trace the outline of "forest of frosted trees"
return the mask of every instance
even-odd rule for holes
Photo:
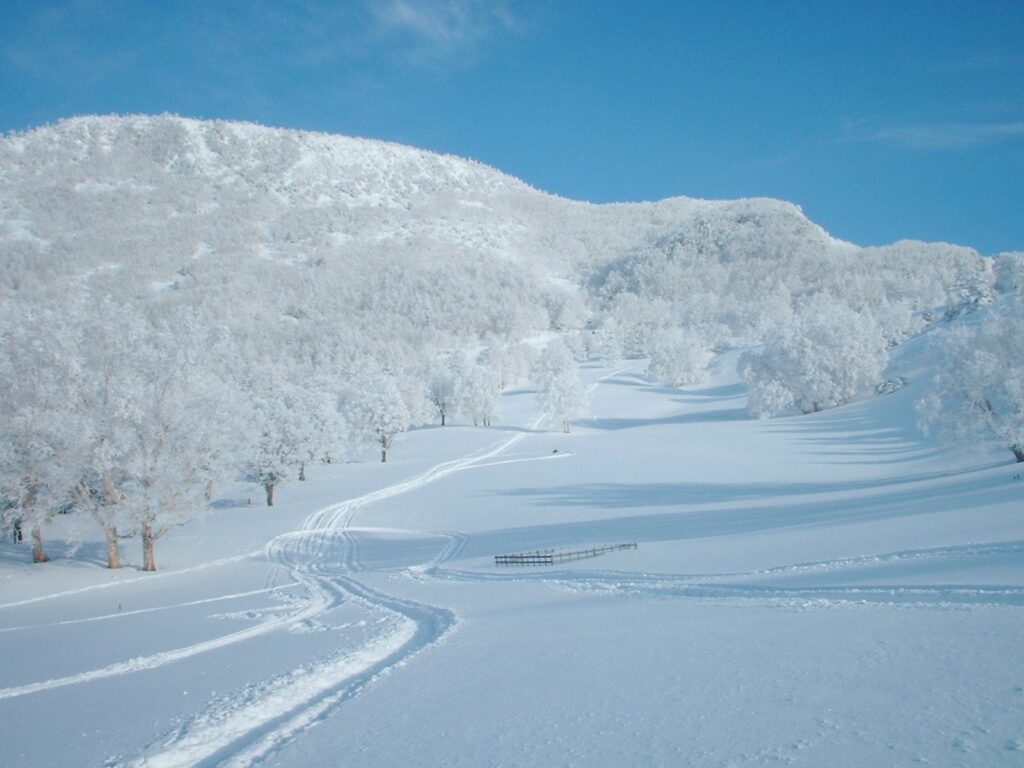
[[[867,250],[833,239],[789,204],[768,200],[717,202],[676,199],[648,204],[595,206],[554,198],[479,164],[379,142],[164,116],[78,119],[0,139],[0,413],[0,503],[4,529],[31,540],[35,561],[46,560],[45,523],[58,513],[73,514],[104,531],[110,567],[119,567],[122,541],[137,538],[147,570],[156,568],[155,545],[165,533],[206,508],[224,481],[257,482],[270,505],[280,484],[299,481],[326,461],[387,460],[401,432],[424,423],[489,425],[500,419],[500,391],[531,383],[548,428],[564,431],[587,407],[576,364],[592,356],[650,358],[650,378],[674,387],[699,382],[715,352],[742,348],[752,416],[770,417],[818,411],[873,392],[881,384],[891,348],[928,329],[935,356],[947,361],[919,408],[923,428],[953,435],[985,435],[1024,458],[1024,392],[1020,369],[1022,254],[983,257],[967,247],[909,242]]]

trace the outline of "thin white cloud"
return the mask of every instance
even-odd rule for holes
[[[417,55],[432,54],[442,56],[472,52],[496,36],[520,30],[520,24],[509,3],[479,0],[372,0],[369,6],[372,16],[385,32],[405,37]]]
[[[1024,120],[1003,122],[942,123],[866,129],[862,126],[849,128],[846,135],[849,140],[901,146],[921,150],[961,150],[988,144],[1024,137]]]

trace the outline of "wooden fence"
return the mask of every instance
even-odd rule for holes
[[[579,550],[537,550],[529,552],[495,555],[495,566],[516,566],[551,565],[600,556],[608,552],[629,549],[637,549],[637,543],[623,543],[625,544],[605,545]]]

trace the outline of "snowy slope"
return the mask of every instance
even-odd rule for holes
[[[917,431],[913,408],[932,375],[919,337],[895,349],[887,377],[909,381],[901,390],[809,416],[751,421],[735,347],[715,357],[708,382],[679,390],[648,384],[643,361],[584,363],[592,410],[567,436],[543,431],[533,390],[505,391],[501,425],[413,429],[394,444],[388,463],[309,465],[310,481],[283,483],[273,510],[258,505],[263,489],[240,481],[219,491],[210,511],[159,540],[160,572],[141,574],[137,539],[124,544],[125,570],[104,570],[105,544],[79,514],[45,526],[52,564],[29,566],[22,546],[0,548],[0,704],[0,764],[5,766],[496,765],[1015,765],[1024,746],[1024,671],[1017,646],[1024,592],[1021,479],[1002,453],[946,449]],[[905,242],[873,250],[838,242],[785,201],[671,201],[599,206],[552,197],[480,164],[380,142],[164,116],[79,118],[0,139],[0,283],[5,319],[57,344],[91,315],[126,305],[177,318],[224,330],[223,369],[274,368],[273,391],[333,375],[323,390],[390,369],[413,394],[441,356],[549,338],[599,316],[626,341],[667,327],[697,329],[719,351],[738,338],[765,339],[812,295],[912,327],[932,307],[961,311],[989,298],[992,265],[969,248]],[[551,568],[497,569],[493,555],[535,549],[573,550],[623,542],[638,547]]]
[[[949,452],[922,436],[913,425],[913,402],[926,378],[922,370],[899,392],[809,416],[755,422],[744,415],[746,392],[735,371],[736,352],[716,358],[710,383],[678,391],[644,383],[641,362],[583,365],[592,392],[591,414],[566,435],[537,431],[534,395],[525,389],[505,393],[504,424],[486,430],[461,426],[414,430],[395,446],[393,463],[318,467],[308,483],[287,485],[273,511],[244,503],[257,490],[240,485],[219,501],[215,513],[175,531],[162,549],[162,573],[106,572],[97,563],[100,541],[67,542],[71,555],[40,569],[20,564],[8,544],[1,560],[0,646],[9,662],[0,673],[1,762],[6,766],[53,765],[695,765],[1019,765],[1024,744],[1024,668],[1018,648],[1024,595],[1024,529],[1019,472],[1000,454]],[[551,568],[496,569],[492,555],[537,548],[569,549],[628,542],[639,548]],[[900,370],[920,369],[911,347]]]
[[[521,257],[555,272],[565,271],[574,259],[600,262],[679,232],[712,238],[731,225],[752,224],[770,241],[785,230],[817,247],[846,247],[806,220],[795,206],[777,200],[707,201],[679,198],[654,203],[598,206],[552,197],[480,163],[385,142],[219,121],[201,121],[165,116],[79,117],[0,139],[0,192],[7,238],[59,251],[61,243],[100,234],[106,216],[120,212],[119,224],[145,229],[163,226],[167,214],[199,231],[222,229],[225,213],[239,230],[265,223],[261,236],[271,248],[297,255],[304,245],[343,251],[382,240],[396,246],[411,238],[422,238],[507,257]],[[78,257],[103,263],[112,260],[96,251]],[[150,247],[175,249],[181,245],[163,241]],[[223,248],[239,247],[237,240],[220,244]],[[147,253],[147,262],[161,254]]]
[[[0,254],[16,267],[3,283],[8,288],[27,279],[20,268],[52,277],[116,267],[125,273],[139,271],[139,281],[173,283],[199,259],[248,269],[256,256],[279,263],[351,266],[369,258],[376,266],[405,252],[420,259],[453,261],[456,270],[511,261],[528,275],[602,282],[607,271],[654,253],[674,252],[698,261],[751,262],[752,271],[773,262],[790,270],[806,270],[808,260],[847,270],[849,257],[878,256],[881,263],[896,257],[923,266],[950,259],[949,246],[912,243],[866,251],[831,237],[789,202],[766,199],[710,201],[679,197],[652,203],[596,205],[553,197],[480,163],[378,141],[220,121],[202,121],[167,116],[79,117],[0,139]]]

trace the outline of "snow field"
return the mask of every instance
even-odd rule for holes
[[[1024,746],[1024,668],[1019,655],[1020,610],[1024,607],[1024,487],[1001,457],[949,456],[912,428],[913,388],[812,416],[758,423],[742,415],[746,395],[728,355],[709,384],[677,390],[649,386],[631,370],[585,366],[593,415],[577,421],[571,435],[533,430],[532,393],[510,392],[502,412],[520,428],[417,430],[395,446],[393,464],[315,468],[308,483],[285,486],[275,510],[227,506],[171,535],[160,551],[169,569],[153,575],[101,573],[87,589],[71,587],[89,561],[56,562],[40,570],[4,565],[0,644],[13,663],[0,673],[0,720],[13,735],[0,750],[4,765],[248,766],[519,765],[1015,765]],[[639,548],[553,568],[494,569],[494,553],[639,541]]]

